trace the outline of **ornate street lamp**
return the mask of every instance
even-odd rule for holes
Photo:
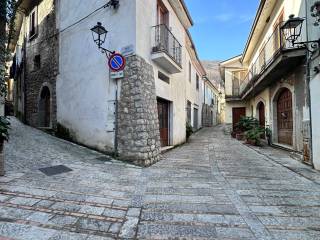
[[[293,47],[296,45],[306,47],[309,52],[313,53],[315,51],[310,50],[308,44],[311,44],[311,49],[316,49],[320,47],[320,39],[318,40],[301,42],[297,42],[297,40],[301,35],[302,25],[304,21],[304,19],[299,17],[294,17],[294,15],[290,15],[289,19],[287,20],[281,28],[281,30],[287,41],[290,41]]]
[[[98,22],[97,25],[92,28],[91,27],[92,35],[93,39],[96,44],[97,44],[99,49],[101,48],[101,47],[104,43],[105,42],[108,31],[102,26],[101,22]]]
[[[110,55],[115,53],[115,51],[111,51],[101,46],[105,43],[105,42],[107,35],[108,31],[102,26],[101,22],[97,22],[97,25],[90,29],[92,33],[92,36],[94,41],[97,45],[99,49],[101,52],[106,54],[109,59]]]
[[[299,17],[294,17],[294,15],[290,15],[289,20],[287,20],[281,28],[285,37],[287,41],[289,41],[294,45],[298,38],[301,34],[302,26],[304,19]]]

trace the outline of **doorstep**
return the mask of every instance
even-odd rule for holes
[[[276,143],[274,143],[270,146],[283,150],[288,151],[290,152],[290,156],[295,159],[301,162],[308,164],[308,163],[303,161],[303,154],[300,152],[296,150],[294,150],[292,146],[284,144]]]
[[[167,146],[165,147],[161,147],[161,153],[164,153],[173,149],[175,147],[173,146]]]
[[[282,150],[291,151],[295,151],[292,146],[284,144],[276,143],[272,143],[272,144],[271,146],[282,149]]]

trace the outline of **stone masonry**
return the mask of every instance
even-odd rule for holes
[[[118,149],[119,157],[124,160],[129,160],[139,165],[146,166],[153,164],[159,160],[160,150],[160,138],[155,85],[154,74],[152,66],[139,56],[134,55],[127,58],[127,62],[121,87],[121,94],[118,109]]]
[[[26,110],[26,120],[28,124],[35,127],[39,127],[39,97],[43,86],[48,86],[50,90],[51,104],[50,111],[52,127],[55,128],[56,124],[56,77],[58,73],[58,36],[55,36],[56,32],[56,18],[54,1],[48,1],[48,3],[53,5],[51,12],[48,13],[38,8],[38,15],[47,15],[38,26],[38,31],[37,36],[31,39],[32,40],[27,39],[25,58],[26,58],[26,80],[25,78],[26,86],[25,92]],[[34,62],[35,56],[40,56],[40,66],[36,69]]]

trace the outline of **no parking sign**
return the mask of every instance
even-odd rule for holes
[[[125,67],[126,62],[124,57],[120,54],[116,53],[113,53],[109,58],[108,64],[110,69],[115,72],[117,72],[122,71]]]

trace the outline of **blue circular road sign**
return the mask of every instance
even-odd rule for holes
[[[125,63],[126,63],[125,59],[121,54],[115,53],[116,54],[112,54],[109,59],[108,64],[111,70],[115,71],[116,72],[123,70],[125,67]]]

